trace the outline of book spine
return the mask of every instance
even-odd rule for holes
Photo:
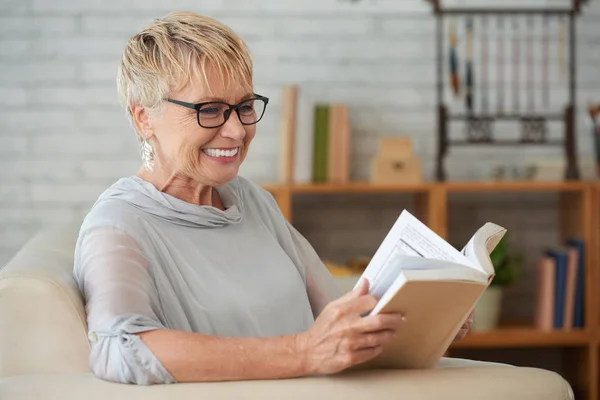
[[[549,331],[553,329],[554,306],[555,272],[556,271],[554,257],[542,256],[537,263],[537,286],[536,301],[535,324],[536,328],[545,331]]]
[[[313,177],[312,175],[313,171],[314,135],[315,102],[311,95],[300,91],[298,99],[298,112],[296,124],[294,167],[294,183],[310,183]]]
[[[578,250],[569,247],[567,255],[567,268],[566,273],[565,296],[565,305],[563,311],[563,330],[570,330],[573,326],[574,320],[575,298],[576,285],[578,265]]]
[[[555,260],[556,265],[555,294],[553,325],[555,329],[563,329],[563,322],[565,301],[565,286],[566,280],[567,258],[566,254],[560,251],[549,250],[547,254]]]
[[[313,182],[326,182],[328,169],[327,165],[328,149],[328,136],[329,114],[329,106],[321,104],[316,106],[315,115],[314,140]]]
[[[567,240],[567,245],[576,249],[578,253],[578,259],[577,272],[574,307],[573,315],[573,328],[582,328],[584,324],[584,294],[585,290],[584,286],[585,264],[585,259],[584,242],[579,238],[571,238]]]

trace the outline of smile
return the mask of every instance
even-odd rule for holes
[[[212,157],[232,157],[237,155],[239,151],[239,147],[235,147],[237,148],[229,149],[214,149],[212,148],[202,149],[203,152],[208,155]]]

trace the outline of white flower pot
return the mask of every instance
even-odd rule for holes
[[[490,286],[482,295],[475,307],[475,311],[473,321],[472,331],[487,331],[495,329],[498,325],[501,311],[502,295],[502,287],[496,286]]]

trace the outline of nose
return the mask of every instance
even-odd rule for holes
[[[232,109],[230,116],[226,122],[221,128],[220,132],[221,136],[229,138],[236,140],[242,140],[246,135],[246,131],[245,127],[241,122],[236,112]]]

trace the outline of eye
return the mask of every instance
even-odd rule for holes
[[[210,115],[215,115],[220,113],[221,111],[220,107],[219,107],[215,105],[208,105],[203,107],[199,110],[200,115],[201,114],[209,116]]]
[[[239,107],[239,109],[240,113],[245,114],[249,114],[254,112],[254,106],[253,102],[247,102],[249,103],[245,103]]]

